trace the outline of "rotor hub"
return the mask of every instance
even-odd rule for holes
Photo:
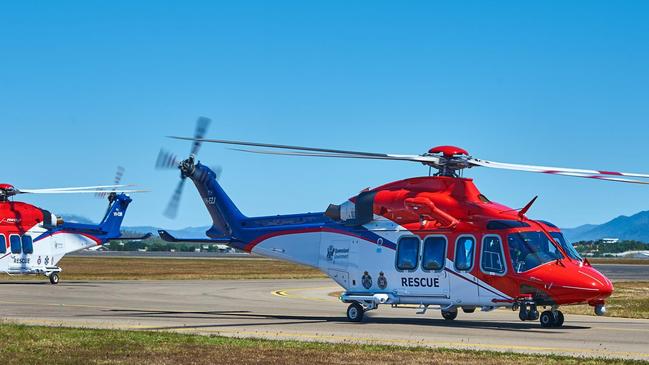
[[[428,152],[428,154],[441,154],[447,158],[451,158],[455,156],[462,155],[469,156],[469,153],[464,149],[459,147],[447,145],[448,146],[439,146],[431,148]]]
[[[469,157],[469,153],[464,149],[459,147],[446,145],[448,146],[438,146],[430,149],[424,156],[435,156],[439,158],[439,161],[435,163],[424,163],[424,164],[439,171],[434,175],[437,176],[459,177],[458,171],[471,167],[467,159]]]
[[[178,166],[181,172],[181,177],[184,178],[192,176],[195,171],[195,157],[192,155],[187,159],[180,162],[179,166]]]
[[[13,185],[7,184],[0,184],[0,201],[7,201],[9,197],[16,195],[18,192]]]

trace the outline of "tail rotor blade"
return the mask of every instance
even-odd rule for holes
[[[224,169],[220,166],[214,166],[211,168],[215,175],[216,180],[219,180],[222,174],[223,170]]]
[[[181,198],[184,186],[186,179],[181,179],[168,204],[164,214],[167,218],[174,219],[176,218]]]
[[[201,138],[203,139],[211,122],[210,118],[202,117],[198,117],[195,133],[195,139],[191,149],[190,155],[196,155],[199,151],[202,144]]]
[[[176,169],[180,161],[179,161],[175,155],[163,149],[161,149],[158,155],[158,157],[155,165],[156,169]]]
[[[123,177],[125,170],[125,168],[121,166],[118,166],[114,182],[115,185],[119,185]]]

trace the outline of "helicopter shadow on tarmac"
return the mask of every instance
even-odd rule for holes
[[[297,315],[256,314],[248,311],[161,311],[114,309],[107,309],[100,316],[137,318],[214,320],[219,318],[225,320],[243,320],[242,322],[232,323],[214,323],[173,326],[164,326],[146,329],[149,330],[164,330],[214,328],[284,325],[298,324],[337,323],[351,324],[345,317]],[[488,329],[498,331],[553,333],[561,333],[565,330],[587,330],[592,327],[584,326],[567,325],[559,329],[541,329],[537,322],[508,322],[484,320],[467,320],[447,321],[443,319],[429,318],[412,318],[376,317],[368,316],[366,321],[353,324],[359,326],[363,326],[379,324],[440,327],[455,328]],[[84,317],[96,317],[99,315],[80,315]]]

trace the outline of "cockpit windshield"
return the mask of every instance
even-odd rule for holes
[[[508,246],[513,268],[518,273],[524,272],[551,261],[563,258],[563,256],[559,250],[544,232],[520,232],[518,233],[513,233],[508,236]]]
[[[566,241],[562,233],[558,232],[551,232],[550,234],[555,240],[559,244],[560,244],[563,249],[567,254],[569,257],[578,261],[582,261],[583,259],[571,243]]]

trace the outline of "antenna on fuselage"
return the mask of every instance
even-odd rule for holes
[[[532,200],[525,205],[518,213],[519,217],[522,219],[532,206],[538,198],[538,196],[535,196]]]

